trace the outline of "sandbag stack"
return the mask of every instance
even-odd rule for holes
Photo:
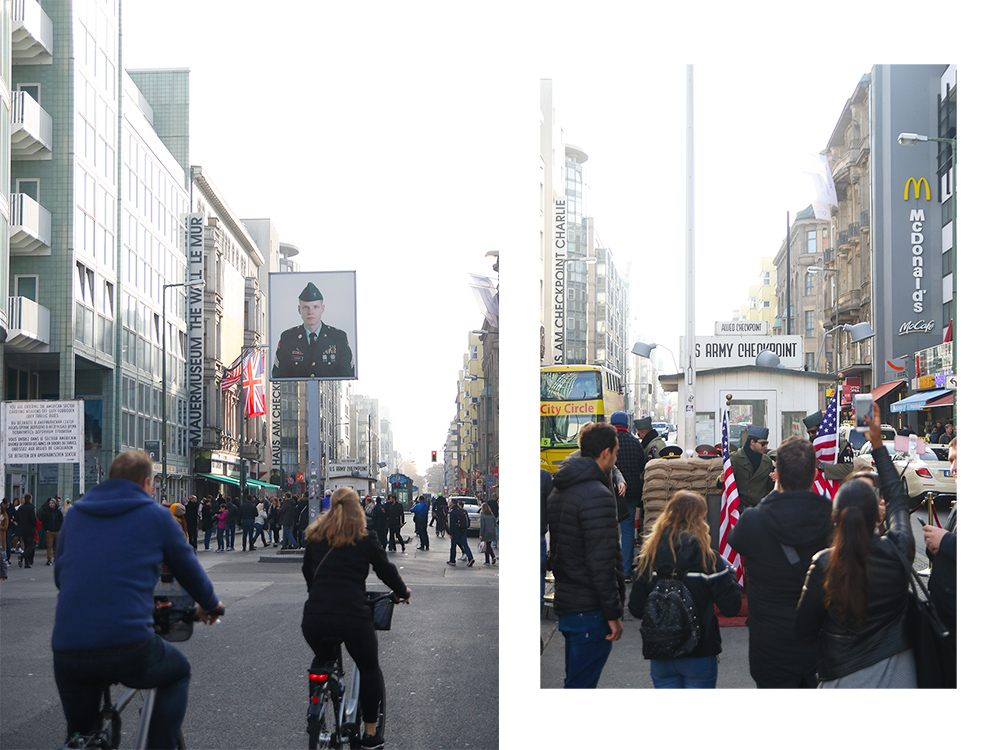
[[[658,458],[649,460],[645,468],[642,500],[644,511],[643,535],[648,535],[670,496],[678,490],[690,490],[706,496],[711,493],[718,493],[716,481],[723,468],[723,457],[695,457]]]

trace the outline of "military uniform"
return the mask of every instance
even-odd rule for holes
[[[291,378],[346,378],[355,377],[353,356],[345,331],[321,323],[320,331],[312,334],[316,339],[310,344],[309,333],[302,324],[281,333],[271,373],[272,379]]]

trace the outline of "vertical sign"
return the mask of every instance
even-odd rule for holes
[[[204,298],[205,290],[203,286],[191,286],[188,292],[188,380],[189,398],[188,407],[190,446],[195,449],[200,448],[202,443],[204,411],[204,348],[205,340],[204,317]],[[205,271],[203,249],[206,214],[202,213],[187,215],[188,282],[205,282]]]
[[[566,218],[567,212],[566,199],[557,197],[554,202],[554,237],[553,300],[552,362],[556,366],[565,364],[564,350],[565,346],[565,265],[567,244],[566,239]]]

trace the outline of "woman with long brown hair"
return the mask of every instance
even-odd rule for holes
[[[390,588],[398,599],[408,602],[411,594],[372,531],[367,530],[366,517],[357,494],[353,489],[342,487],[333,492],[329,509],[306,528],[305,535],[306,542],[302,569],[309,594],[304,607],[301,627],[304,637],[314,652],[313,668],[321,668],[337,654],[342,642],[360,671],[360,701],[365,730],[361,743],[364,748],[382,748],[384,739],[376,735],[382,676],[379,668],[377,642],[370,608],[366,602],[366,581],[370,568]]]
[[[637,618],[642,619],[647,598],[660,578],[675,577],[686,585],[692,597],[701,635],[695,648],[687,655],[671,659],[650,659],[650,674],[655,688],[714,688],[717,680],[718,666],[717,656],[721,651],[721,638],[713,604],[717,604],[723,615],[732,616],[738,613],[741,603],[741,591],[734,572],[712,547],[707,517],[707,504],[704,497],[694,492],[678,491],[671,496],[642,546],[629,601],[629,610]]]
[[[866,479],[857,479],[843,483],[834,498],[832,510],[835,527],[832,546],[814,556],[797,607],[794,623],[796,635],[804,640],[820,640],[819,679],[820,688],[917,688],[915,662],[905,624],[909,576],[900,559],[900,554],[912,565],[915,550],[906,497],[892,459],[881,441],[879,406],[875,404],[872,418],[866,420],[882,491],[887,499],[886,516],[888,530],[881,538],[875,531],[879,514],[879,494]]]

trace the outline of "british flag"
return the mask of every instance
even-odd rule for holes
[[[739,519],[739,497],[731,463],[729,447],[729,428],[728,423],[729,411],[728,407],[723,411],[722,436],[724,487],[722,496],[719,532],[719,554],[735,569],[740,586],[744,584],[744,575],[741,556],[728,545],[728,535]]]
[[[242,384],[244,391],[245,411],[246,417],[254,417],[266,415],[266,401],[263,360],[263,354],[259,351],[251,351],[247,357]]]
[[[838,442],[839,408],[840,395],[839,388],[829,403],[822,420],[813,443],[819,464],[821,469],[814,483],[813,491],[832,500],[839,486],[839,482],[826,479],[822,471],[822,465],[826,463],[836,463],[838,459]]]

